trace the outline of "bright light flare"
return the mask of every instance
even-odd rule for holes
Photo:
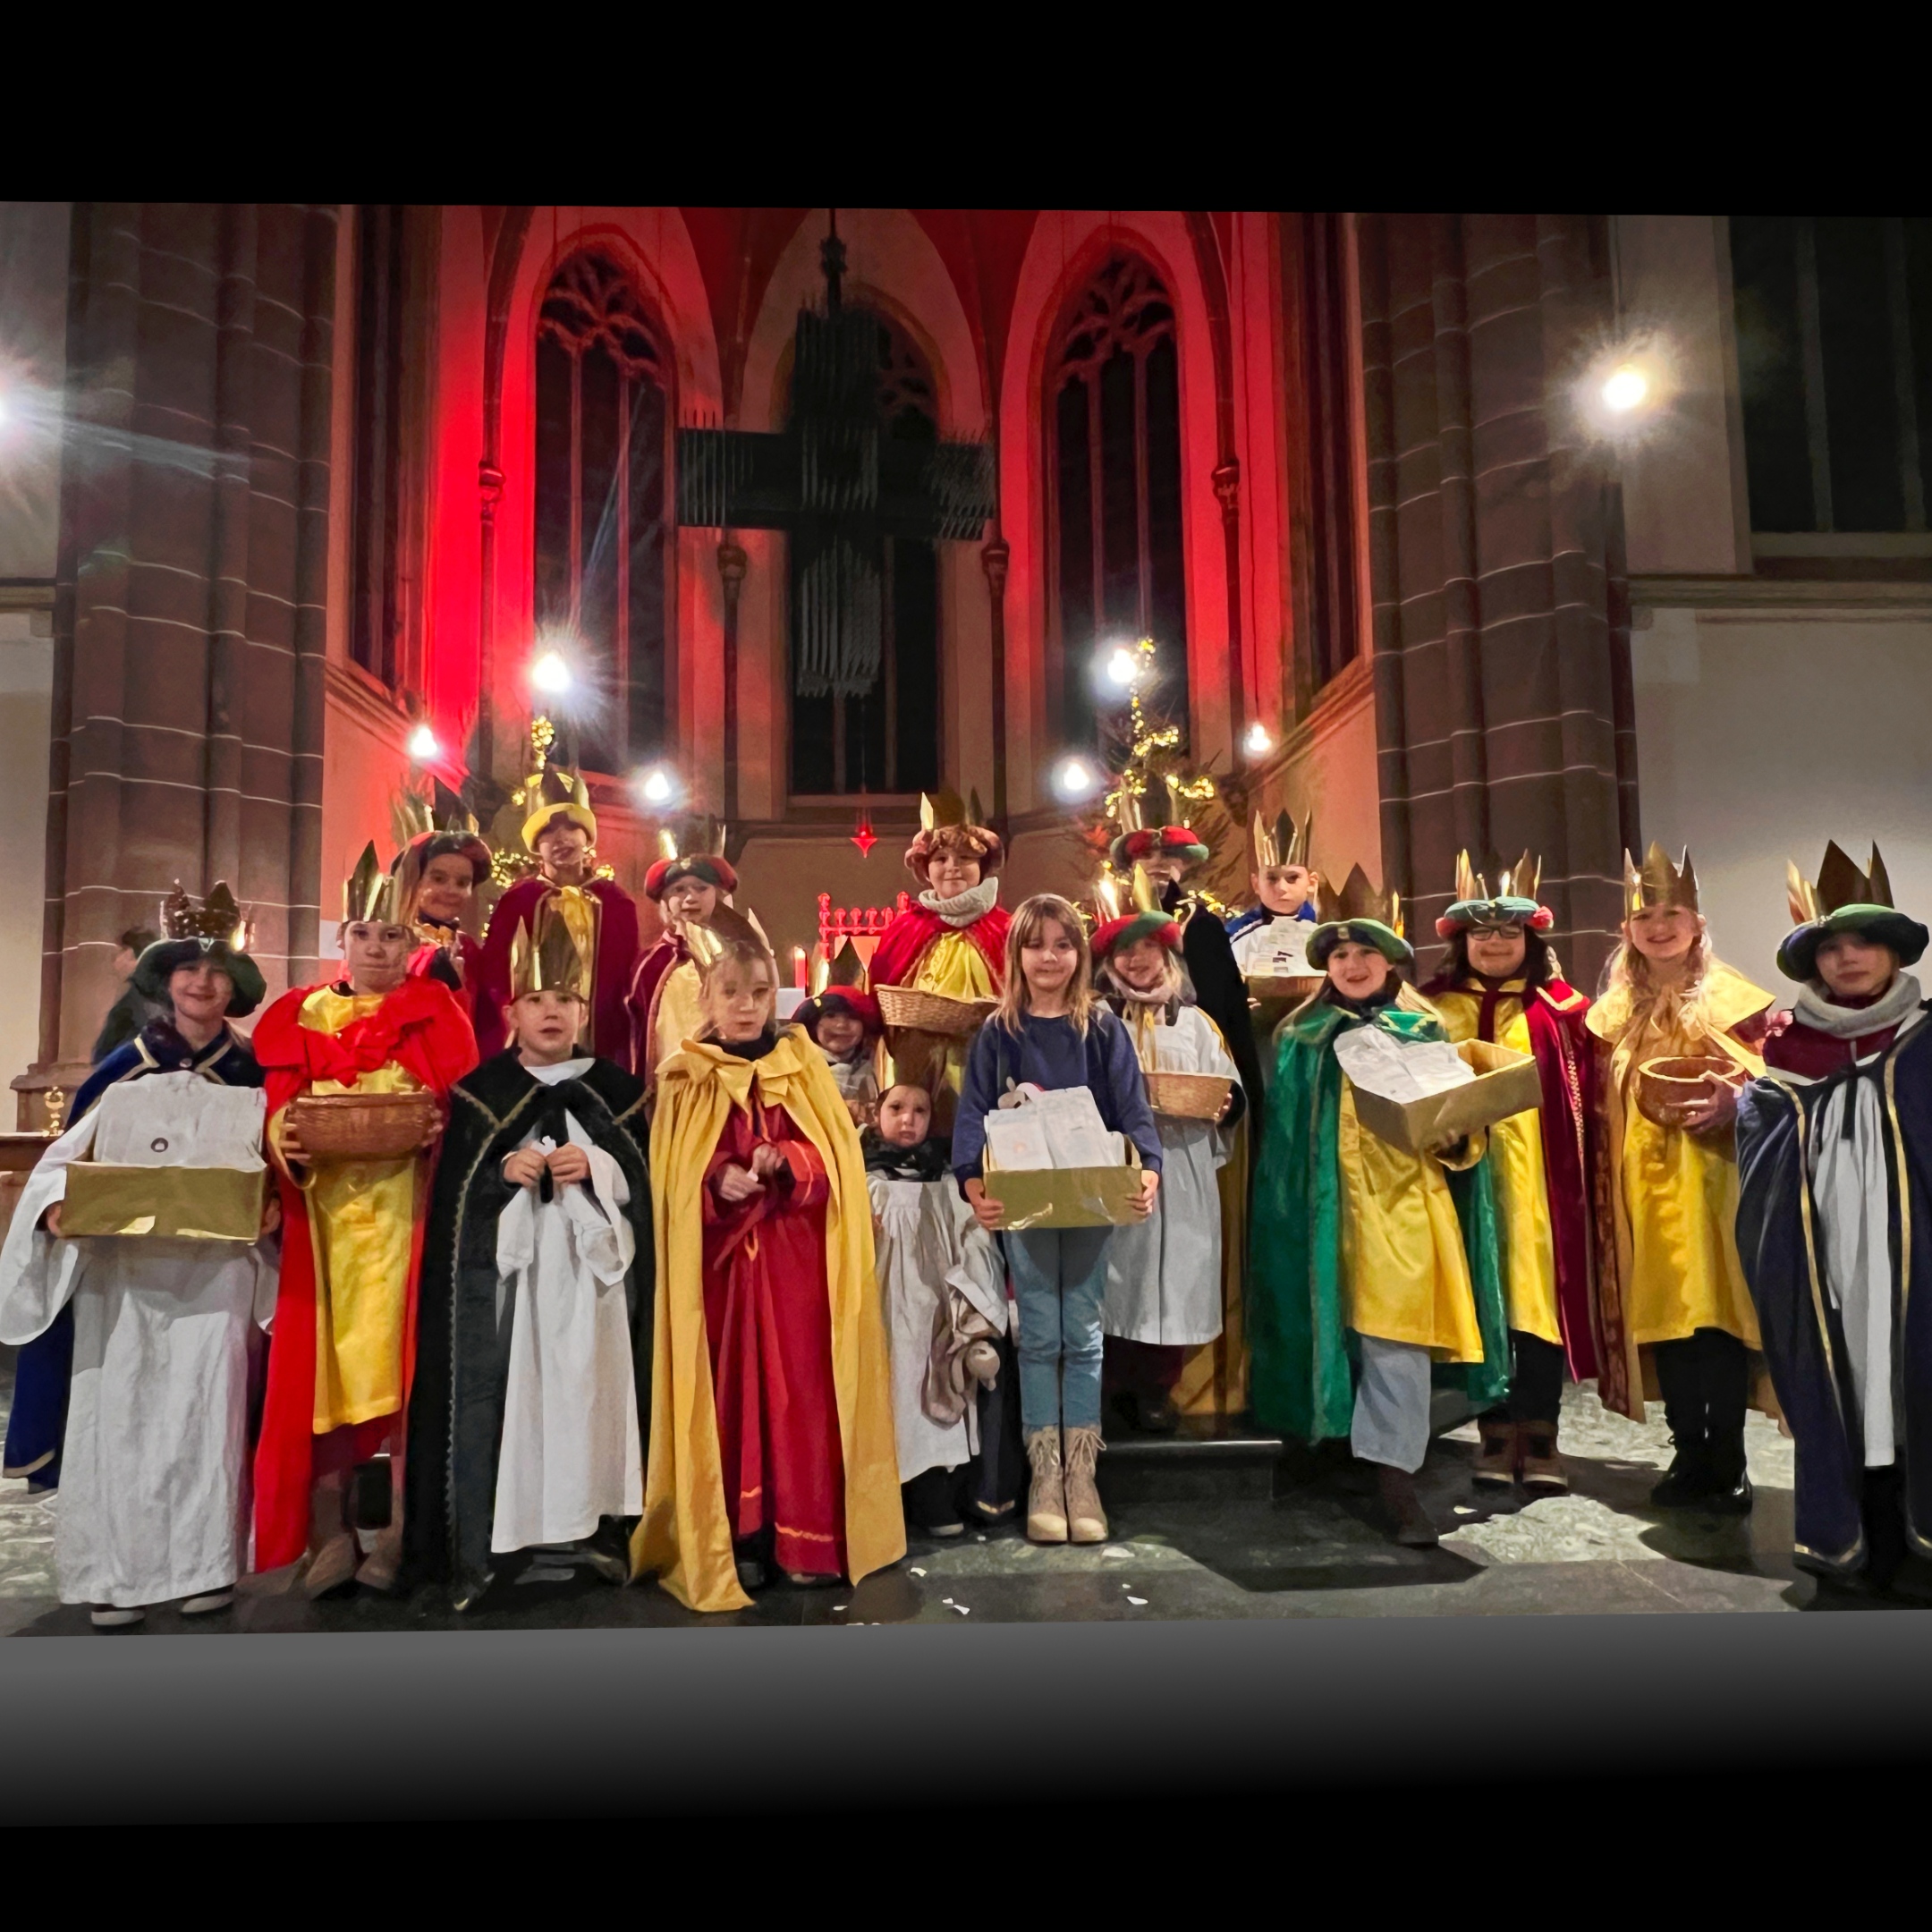
[[[1062,759],[1055,768],[1052,779],[1053,787],[1057,796],[1064,802],[1078,802],[1091,797],[1097,788],[1097,778],[1090,762],[1075,755]]]
[[[1263,756],[1273,748],[1273,741],[1266,726],[1258,720],[1250,724],[1244,739],[1244,748],[1249,755],[1254,757]]]
[[[1645,373],[1633,363],[1626,363],[1615,369],[1603,384],[1600,394],[1603,405],[1614,413],[1626,414],[1641,407],[1650,394],[1651,384]]]
[[[1140,668],[1137,654],[1126,646],[1115,648],[1106,664],[1106,675],[1110,682],[1123,690],[1131,688],[1138,680]]]
[[[671,802],[676,789],[674,779],[663,767],[655,767],[644,773],[639,782],[639,792],[645,802],[653,806],[661,806]]]
[[[408,753],[411,759],[420,763],[434,760],[441,756],[441,747],[430,724],[426,722],[418,724],[408,741]]]
[[[560,695],[569,691],[574,681],[570,666],[560,652],[551,649],[544,652],[533,662],[530,673],[530,683],[539,691],[551,696]]]

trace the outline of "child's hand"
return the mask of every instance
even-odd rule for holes
[[[55,1202],[50,1206],[41,1218],[41,1224],[47,1233],[56,1238],[61,1237],[63,1203]]]
[[[1158,1189],[1161,1175],[1157,1171],[1143,1170],[1139,1195],[1130,1206],[1137,1220],[1144,1220],[1150,1216]]]
[[[554,1181],[560,1185],[580,1184],[589,1178],[590,1168],[588,1155],[583,1148],[572,1142],[567,1142],[554,1150],[547,1157],[547,1165]]]
[[[1234,1089],[1231,1085],[1215,1115],[1216,1124],[1219,1123],[1224,1120],[1232,1106]]]
[[[758,1145],[754,1150],[751,1161],[751,1172],[761,1178],[771,1178],[788,1165],[784,1151],[776,1144],[766,1142]]]
[[[271,1189],[266,1193],[258,1239],[266,1238],[275,1232],[281,1225],[282,1215],[278,1195]]]
[[[966,1197],[980,1225],[990,1232],[997,1232],[1004,1211],[1003,1203],[986,1195],[984,1181],[972,1177],[964,1183]]]
[[[743,1204],[763,1190],[763,1183],[755,1174],[742,1167],[733,1165],[723,1169],[716,1184],[719,1198],[729,1205]]]
[[[538,1183],[545,1170],[546,1161],[544,1154],[535,1147],[521,1149],[506,1157],[502,1165],[503,1178],[511,1184],[521,1187],[534,1187]]]

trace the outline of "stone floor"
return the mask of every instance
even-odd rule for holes
[[[1438,1438],[1420,1481],[1424,1499],[1445,1532],[1437,1550],[1402,1550],[1385,1539],[1358,1473],[1343,1469],[1282,1479],[1261,1452],[1216,1470],[1167,1456],[1137,1460],[1130,1445],[1102,1465],[1117,1540],[1097,1548],[1037,1548],[1011,1528],[953,1542],[917,1539],[904,1562],[853,1587],[810,1590],[775,1587],[735,1617],[697,1619],[654,1587],[618,1589],[591,1580],[500,1585],[484,1608],[458,1620],[428,1593],[400,1603],[361,1594],[318,1605],[284,1594],[247,1594],[231,1612],[186,1623],[173,1609],[152,1610],[140,1631],[154,1634],[468,1628],[642,1627],[719,1623],[794,1624],[1487,1614],[1798,1610],[1811,1607],[1816,1586],[1791,1563],[1792,1444],[1755,1414],[1747,1437],[1757,1507],[1744,1521],[1651,1511],[1645,1498],[1670,1452],[1659,1409],[1644,1426],[1604,1411],[1588,1384],[1567,1391],[1560,1442],[1574,1485],[1569,1496],[1534,1502],[1471,1487],[1472,1425]],[[0,1481],[0,1634],[75,1635],[89,1630],[85,1608],[58,1604],[51,1546],[58,1497],[31,1497],[22,1481]],[[1852,1607],[1911,1608],[1895,1597]]]

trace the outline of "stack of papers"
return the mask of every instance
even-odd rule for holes
[[[1106,1129],[1090,1089],[1080,1088],[1051,1090],[1024,1089],[1020,1105],[996,1110],[986,1117],[987,1145],[994,1165],[1010,1171],[1119,1166],[1128,1163],[1123,1137]]]
[[[1376,1026],[1358,1026],[1340,1033],[1335,1040],[1335,1053],[1343,1072],[1355,1087],[1402,1105],[1469,1085],[1478,1076],[1448,1042],[1402,1041]]]
[[[110,1086],[101,1098],[92,1154],[94,1161],[109,1165],[259,1168],[265,1098],[261,1089],[217,1085],[189,1072],[154,1075]]]
[[[1248,953],[1244,972],[1249,979],[1291,979],[1320,977],[1320,971],[1308,962],[1305,949],[1308,936],[1316,928],[1310,924],[1299,919],[1274,919],[1267,929],[1275,943],[1271,953],[1256,948]]]

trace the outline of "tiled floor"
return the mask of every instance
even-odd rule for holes
[[[1649,1511],[1646,1495],[1670,1454],[1659,1411],[1642,1427],[1603,1411],[1589,1385],[1568,1391],[1560,1444],[1574,1484],[1570,1496],[1530,1503],[1471,1487],[1472,1427],[1438,1439],[1422,1477],[1423,1497],[1445,1533],[1438,1550],[1402,1550],[1385,1539],[1356,1475],[1315,1472],[1271,1496],[1265,1477],[1129,1480],[1126,1456],[1115,1458],[1114,1542],[1096,1548],[1037,1548],[1011,1529],[951,1543],[918,1540],[903,1563],[856,1586],[817,1590],[777,1587],[734,1618],[697,1619],[653,1586],[619,1589],[592,1581],[500,1587],[484,1608],[459,1620],[428,1594],[400,1603],[361,1595],[317,1605],[283,1594],[248,1595],[230,1612],[186,1624],[174,1610],[151,1611],[142,1633],[680,1625],[694,1623],[842,1623],[1739,1611],[1808,1609],[1817,1587],[1790,1563],[1792,1445],[1754,1414],[1748,1440],[1757,1509],[1741,1522]],[[0,1634],[76,1634],[89,1629],[84,1607],[59,1606],[52,1571],[55,1499],[30,1498],[23,1482],[0,1482]],[[1911,1607],[1894,1598],[1872,1600],[1871,1608]]]

